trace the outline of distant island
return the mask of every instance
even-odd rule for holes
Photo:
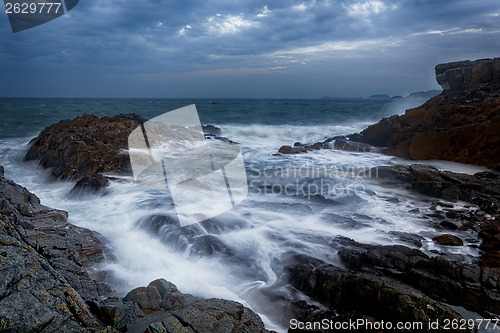
[[[407,99],[422,98],[429,99],[441,93],[441,90],[428,90],[430,91],[416,92],[412,93],[405,97],[399,96],[391,96],[387,94],[375,94],[370,96],[366,98],[366,100],[386,100]],[[365,100],[363,96],[357,97],[337,97],[325,96],[321,99],[344,100]]]

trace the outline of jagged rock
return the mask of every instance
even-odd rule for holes
[[[463,246],[463,240],[458,237],[454,235],[448,234],[442,234],[444,235],[440,235],[433,238],[433,241],[441,245],[450,246]]]
[[[50,168],[52,173],[55,177],[62,178],[78,179],[84,176],[107,172],[119,174],[131,172],[129,157],[126,151],[128,147],[128,135],[141,124],[143,118],[136,115],[118,115],[111,117],[104,117],[100,118],[94,115],[85,114],[72,120],[63,120],[48,127],[30,142],[31,146],[25,157],[26,160],[34,160],[38,159],[43,167]]]
[[[221,129],[215,126],[211,125],[203,125],[202,128],[203,131],[206,136],[211,136],[220,137],[222,132]]]
[[[292,147],[288,145],[286,145],[279,148],[278,153],[283,154],[293,154],[306,153],[307,151],[307,149],[302,147]]]
[[[495,267],[500,267],[500,214],[496,214],[498,215],[494,219],[487,223],[485,223],[482,229],[479,233],[479,237],[481,240],[480,249],[487,252],[482,258],[484,265]]]
[[[93,175],[87,175],[80,178],[73,188],[72,188],[70,192],[70,196],[77,196],[87,194],[100,194],[104,193],[104,189],[109,185],[109,181],[106,177],[101,174],[97,174]]]
[[[369,144],[358,142],[351,140],[348,139],[344,137],[341,137],[334,140],[334,148],[338,150],[341,150],[357,152],[374,152],[378,150],[378,149]]]
[[[500,58],[496,58],[492,59],[482,59],[474,61],[462,61],[440,64],[435,67],[436,79],[437,81],[442,87],[447,96],[451,98],[457,98],[465,92],[491,82],[500,82]]]
[[[0,330],[15,332],[32,332],[36,331],[59,332],[86,332],[91,329],[104,332],[105,328],[90,310],[86,302],[91,299],[111,295],[111,290],[104,279],[96,279],[92,273],[94,264],[100,263],[106,251],[101,236],[88,230],[67,223],[68,213],[41,206],[39,199],[22,187],[0,175],[0,282]]]
[[[369,177],[381,180],[386,183],[398,186],[402,185],[411,190],[429,196],[453,201],[462,200],[479,205],[484,210],[493,213],[497,212],[500,201],[500,175],[492,173],[478,173],[474,175],[461,174],[448,171],[441,171],[433,167],[417,164],[411,165],[383,166],[370,169],[366,174]]]
[[[426,323],[430,320],[461,319],[460,315],[449,307],[434,300],[413,287],[386,276],[370,274],[360,271],[350,272],[326,263],[320,260],[302,255],[297,255],[292,258],[297,263],[290,265],[287,269],[289,273],[291,285],[303,292],[313,299],[342,315],[353,316],[361,314],[371,317],[378,321],[382,320],[393,322],[399,321],[420,322]],[[431,332],[427,328],[425,332]]]
[[[488,223],[478,235],[483,239],[483,244],[482,242],[481,248],[486,250],[500,250],[500,220],[496,219]]]
[[[420,107],[408,110],[404,115],[386,118],[362,131],[360,141],[379,147],[384,147],[384,153],[415,160],[425,160],[434,159],[447,160],[470,164],[484,165],[492,169],[500,170],[500,159],[491,157],[500,155],[500,94],[500,58],[479,60],[474,62],[469,61],[437,65],[436,69],[437,81],[445,88],[443,93],[430,99]]]
[[[122,300],[112,299],[94,303],[94,307],[101,316],[104,323],[115,323],[115,328],[121,331],[144,332],[246,332],[267,333],[259,316],[249,309],[237,302],[219,299],[203,299],[179,292],[175,285],[163,279],[159,279],[151,282],[148,286],[136,288],[127,294]]]
[[[310,145],[304,145],[299,142],[296,142],[293,147],[287,145],[280,147],[278,153],[285,154],[294,154],[305,153],[309,151],[324,149],[333,149],[357,152],[375,152],[380,150],[380,149],[369,144],[358,141],[356,135],[352,136],[337,136],[326,140],[322,142],[318,142]]]

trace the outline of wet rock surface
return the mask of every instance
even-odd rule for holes
[[[335,137],[312,145],[300,144],[295,150],[285,149],[279,153],[286,154],[321,149],[336,149],[360,152],[378,152],[414,160],[446,160],[469,164],[482,165],[495,170],[500,170],[500,159],[494,157],[500,155],[500,83],[500,58],[471,61],[464,61],[437,65],[435,69],[437,82],[443,87],[443,93],[430,99],[420,107],[407,110],[404,115],[394,115],[368,127],[360,133],[341,137]]]
[[[24,188],[0,175],[0,332],[143,332],[148,329],[152,332],[206,332],[267,332],[259,316],[239,303],[218,299],[203,299],[179,292],[173,284],[163,279],[154,281],[146,287],[134,289],[123,298],[116,297],[112,289],[115,282],[107,271],[99,270],[100,265],[113,260],[113,256],[106,247],[104,238],[97,233],[69,224],[67,212],[49,208],[40,204],[40,200]]]
[[[103,237],[89,230],[73,226],[67,222],[68,214],[63,211],[55,210],[41,205],[39,199],[22,187],[0,175],[0,282],[0,330],[15,332],[32,332],[36,331],[59,332],[82,332],[91,329],[104,329],[104,327],[90,310],[86,302],[92,299],[106,297],[112,293],[105,272],[94,272],[94,268],[104,260],[109,254],[105,247]]]
[[[420,160],[437,159],[454,161],[462,163],[482,165],[492,169],[500,170],[500,160],[493,157],[500,155],[500,91],[500,58],[479,60],[474,62],[468,61],[436,65],[436,78],[438,82],[444,89],[443,93],[431,99],[420,107],[408,110],[401,116],[394,116],[382,120],[378,123],[369,127],[362,132],[359,138],[361,142],[384,148],[383,152],[405,158]]]
[[[46,168],[50,168],[53,175],[58,178],[78,179],[84,176],[100,173],[114,173],[119,174],[131,172],[129,157],[127,151],[129,134],[144,121],[139,115],[118,115],[111,117],[104,117],[100,118],[94,115],[85,114],[72,120],[63,120],[46,128],[35,138],[30,142],[31,146],[26,155],[25,160],[40,160],[40,164]]]
[[[379,180],[388,185],[401,186],[424,195],[454,201],[461,200],[478,205],[482,210],[491,213],[496,213],[500,200],[500,174],[489,172],[482,172],[471,175],[456,173],[448,171],[441,171],[434,167],[417,164],[411,165],[383,166],[373,168],[366,173],[368,176]]]
[[[347,238],[339,237],[331,241],[332,250],[336,250],[344,267],[335,266],[318,259],[302,255],[294,255],[288,268],[290,282],[296,288],[328,308],[322,312],[314,308],[300,308],[301,320],[306,320],[316,316],[323,318],[334,318],[331,314],[336,312],[339,316],[334,320],[344,320],[348,318],[358,318],[362,315],[372,321],[389,321],[426,322],[438,319],[461,319],[461,315],[446,304],[460,306],[489,318],[500,313],[500,269],[452,261],[440,256],[430,257],[418,250],[399,245],[393,246],[378,246],[361,244]],[[436,330],[424,329],[424,331],[433,332]]]
[[[112,323],[117,330],[133,332],[245,332],[267,332],[259,316],[249,309],[237,302],[219,299],[203,299],[179,292],[175,285],[163,279],[152,281],[148,286],[136,288],[128,293],[122,300],[114,299],[94,303],[94,307],[98,310],[103,322]]]
[[[105,194],[105,188],[109,185],[109,181],[106,177],[101,174],[97,174],[93,175],[87,175],[80,178],[70,192],[70,197],[77,197],[82,195],[91,194]]]
[[[377,152],[381,151],[381,149],[366,143],[361,142],[357,141],[359,136],[355,135],[351,135],[349,136],[338,136],[328,139],[324,141],[308,145],[309,144],[303,144],[299,142],[295,143],[293,147],[288,145],[284,145],[278,150],[278,154],[285,154],[283,155],[292,154],[306,153],[309,151],[324,149],[332,149],[349,151],[356,152]]]
[[[427,196],[453,201],[462,201],[477,205],[477,208],[464,211],[453,210],[453,205],[448,203],[440,202],[435,203],[435,207],[442,206],[446,210],[445,216],[438,212],[426,216],[439,221],[439,226],[449,230],[472,230],[479,233],[478,235],[481,242],[480,249],[484,251],[483,260],[483,265],[496,267],[500,267],[499,253],[500,247],[500,191],[500,174],[493,172],[480,172],[473,175],[460,174],[447,171],[442,171],[430,166],[416,164],[412,165],[382,166],[371,169],[366,174],[387,186],[402,187]],[[438,244],[461,246],[463,242],[455,237],[445,236],[440,236],[435,240]],[[455,220],[457,224],[444,220],[445,218]]]

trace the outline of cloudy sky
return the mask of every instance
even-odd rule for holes
[[[40,26],[13,34],[5,12],[0,20],[0,96],[11,97],[242,97],[310,98],[325,96],[366,96],[378,93],[404,95],[412,92],[439,88],[434,79],[434,65],[444,62],[500,56],[500,0],[251,0],[181,0],[80,0],[79,4],[67,14]]]

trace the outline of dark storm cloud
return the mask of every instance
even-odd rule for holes
[[[432,75],[433,66],[439,62],[469,58],[498,56],[500,31],[500,3],[496,0],[472,1],[452,0],[364,0],[336,1],[332,0],[274,1],[247,0],[239,1],[208,0],[204,1],[136,0],[93,1],[83,0],[69,14],[36,28],[17,34],[11,34],[6,16],[0,27],[0,68],[7,79],[1,87],[2,95],[56,95],[206,96],[208,92],[222,96],[259,96],[312,97],[327,94],[347,94],[355,96],[369,93],[374,89],[386,89],[390,93],[402,93],[398,89],[424,89],[435,86]]]

